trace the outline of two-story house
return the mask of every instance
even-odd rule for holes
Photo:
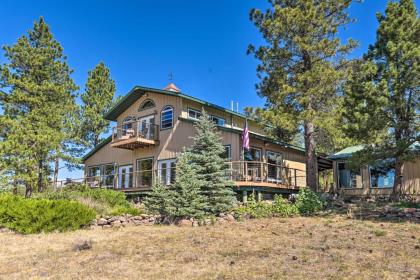
[[[194,124],[200,116],[203,108],[209,114],[211,118],[218,126],[225,150],[224,155],[229,162],[229,171],[227,176],[235,182],[237,192],[243,195],[242,199],[246,199],[247,192],[254,191],[260,196],[270,197],[275,193],[296,191],[300,187],[304,187],[306,183],[305,160],[304,150],[299,147],[276,141],[266,136],[263,128],[254,120],[248,118],[248,125],[250,133],[250,150],[242,153],[241,138],[246,118],[243,114],[218,106],[182,93],[175,85],[170,84],[164,90],[136,86],[117,104],[106,114],[105,118],[116,123],[111,135],[86,155],[84,159],[86,179],[91,185],[109,187],[131,193],[138,193],[150,190],[153,184],[158,181],[163,184],[170,184],[174,181],[176,160],[177,154],[192,145],[192,137],[194,133]]]

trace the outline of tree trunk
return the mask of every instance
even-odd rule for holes
[[[18,190],[17,189],[17,182],[15,178],[13,181],[13,194],[16,195],[17,195]]]
[[[317,161],[315,151],[314,127],[313,123],[306,121],[305,120],[304,127],[305,152],[306,158],[306,185],[312,189],[312,190],[317,191]]]
[[[38,185],[37,183],[38,188],[38,192],[42,192],[43,188],[43,160],[39,160],[38,165]]]
[[[402,177],[403,171],[403,163],[400,159],[399,157],[396,158],[395,167],[395,177],[393,189],[393,199],[398,201],[400,198],[403,182],[403,175]]]
[[[58,156],[55,160],[54,172],[53,179],[53,187],[55,191],[57,188],[58,177],[59,167],[59,159]]]
[[[25,197],[27,198],[31,197],[32,193],[32,185],[26,183],[25,188]]]

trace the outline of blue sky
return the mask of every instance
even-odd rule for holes
[[[249,9],[267,7],[267,1],[247,0],[219,0],[207,1],[187,0],[173,1],[165,0],[86,1],[81,0],[65,1],[30,1],[2,0],[2,16],[0,22],[0,45],[10,45],[31,28],[34,21],[42,15],[50,26],[54,35],[62,44],[70,66],[74,69],[74,79],[82,92],[86,79],[88,70],[92,69],[99,61],[103,61],[110,69],[117,86],[117,95],[123,95],[136,85],[163,88],[169,81],[169,74],[173,73],[173,81],[183,92],[225,107],[230,107],[230,101],[239,102],[240,109],[246,106],[261,106],[265,102],[258,97],[255,91],[257,61],[251,56],[246,55],[247,46],[252,43],[257,45],[263,43],[257,30],[249,20]],[[362,4],[356,3],[348,11],[357,21],[341,31],[340,36],[343,40],[350,38],[358,40],[361,45],[354,51],[353,56],[360,56],[374,40],[377,24],[375,13],[384,11],[387,0],[365,0]],[[65,171],[59,177],[78,177],[81,173],[71,174]],[[0,55],[0,63],[5,62],[2,49]],[[420,0],[415,0],[418,8]]]

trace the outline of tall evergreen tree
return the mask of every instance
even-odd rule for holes
[[[420,54],[420,23],[415,6],[412,0],[400,0],[399,2],[389,1],[384,15],[378,13],[379,26],[377,32],[375,44],[371,45],[366,55],[355,67],[352,77],[345,87],[345,105],[346,109],[343,115],[346,132],[351,136],[365,143],[365,149],[353,156],[353,165],[367,164],[394,157],[396,174],[394,184],[394,193],[397,197],[400,190],[403,160],[408,160],[420,153],[419,140],[420,142],[420,122],[419,118],[420,104],[419,80],[420,74],[419,62]]]
[[[270,0],[271,8],[263,12],[257,9],[250,10],[250,18],[260,31],[267,44],[258,48],[250,45],[248,52],[253,54],[260,62],[257,68],[258,77],[262,80],[257,86],[258,94],[266,99],[266,108],[276,126],[293,133],[299,126],[303,127],[306,157],[307,185],[312,188],[317,188],[316,135],[321,129],[333,136],[337,134],[338,121],[337,114],[340,109],[341,102],[337,93],[342,81],[348,76],[345,57],[357,44],[350,39],[347,44],[342,44],[337,37],[338,29],[351,21],[346,11],[350,4],[351,0],[337,0],[317,1],[297,0],[293,1],[283,0]]]
[[[116,89],[114,80],[110,77],[110,72],[103,62],[100,62],[93,70],[89,71],[86,86],[86,91],[82,94],[81,98],[83,102],[83,106],[82,110],[83,114],[83,129],[84,139],[88,147],[91,148],[95,147],[101,140],[100,138],[101,134],[107,131],[109,126],[109,121],[105,120],[103,116],[112,106],[115,92]]]
[[[206,197],[202,195],[201,187],[203,183],[197,175],[197,167],[193,160],[193,155],[189,152],[184,151],[178,158],[176,166],[176,177],[174,187],[174,204],[176,208],[176,218],[187,218],[191,217],[196,218],[200,218],[204,216],[206,207]]]
[[[33,186],[38,185],[38,189],[41,191],[50,174],[50,162],[59,149],[65,137],[64,129],[67,114],[73,110],[76,97],[73,93],[77,88],[70,76],[72,72],[68,65],[59,41],[55,40],[42,16],[38,21],[34,23],[33,29],[19,39],[16,44],[4,47],[5,55],[9,62],[0,67],[0,84],[4,91],[2,95],[2,106],[4,110],[0,125],[2,141],[0,145],[1,159],[12,176],[13,180],[23,181],[27,189],[27,196],[31,194]]]
[[[193,145],[190,151],[192,157],[192,161],[197,167],[198,178],[202,183],[201,189],[203,194],[207,199],[207,206],[205,209],[207,213],[218,214],[227,211],[232,208],[235,202],[235,195],[233,189],[233,182],[226,179],[226,172],[228,168],[227,162],[222,157],[224,150],[220,136],[217,132],[215,123],[211,121],[208,114],[203,110],[200,118],[195,127],[195,134],[193,138]]]

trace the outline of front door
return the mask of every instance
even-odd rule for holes
[[[171,159],[169,160],[160,160],[158,163],[158,176],[159,182],[163,185],[169,185],[175,182],[175,163],[176,163],[175,159]]]
[[[133,170],[132,165],[128,165],[124,166],[120,166],[118,170],[119,170],[118,175],[118,188],[120,189],[124,189],[131,188],[132,186]]]
[[[150,116],[141,117],[139,120],[139,135],[144,138],[149,139],[154,139],[154,133],[155,133],[154,129],[155,117],[154,115],[150,115]]]

